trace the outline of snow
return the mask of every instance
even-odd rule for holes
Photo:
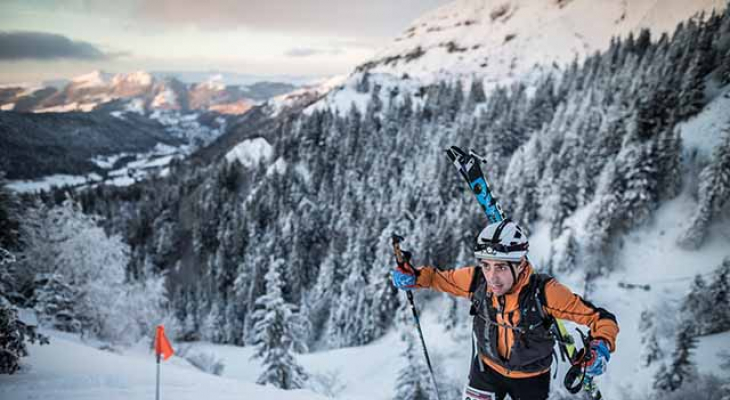
[[[12,111],[15,107],[15,103],[9,103],[1,106],[0,105],[0,110],[5,111]]]
[[[243,166],[250,167],[254,166],[263,160],[267,160],[271,158],[273,154],[273,147],[263,138],[256,138],[242,141],[227,153],[225,157],[228,162],[233,162],[233,160],[238,160]]]
[[[721,143],[721,133],[722,128],[730,124],[730,116],[728,112],[730,109],[730,84],[719,90],[720,95],[716,96],[699,114],[691,118],[686,122],[679,125],[681,132],[682,139],[685,150],[685,154],[695,151],[704,158],[708,160],[712,153],[713,149]]]
[[[111,76],[113,75],[97,70],[90,73],[78,76],[72,79],[72,81],[75,85],[76,88],[91,88],[103,86],[108,86]]]
[[[112,85],[116,85],[120,84],[129,83],[141,86],[149,86],[153,83],[153,79],[152,75],[147,72],[143,71],[137,71],[132,73],[124,74],[117,74],[113,77],[112,81]]]
[[[268,167],[267,171],[267,175],[278,174],[283,174],[286,172],[287,164],[285,160],[283,158],[279,157],[273,164]]]
[[[643,347],[640,341],[642,334],[638,329],[642,311],[651,309],[658,317],[657,324],[665,335],[673,336],[677,330],[680,300],[688,291],[695,274],[702,274],[708,277],[724,258],[730,257],[730,224],[720,223],[714,225],[705,244],[700,251],[685,250],[676,246],[676,239],[685,228],[685,220],[681,217],[697,206],[686,187],[684,193],[678,197],[662,204],[649,224],[633,230],[623,237],[621,251],[617,253],[614,267],[616,271],[609,276],[598,279],[595,283],[595,290],[590,300],[599,306],[603,306],[616,315],[621,330],[617,342],[617,350],[612,357],[608,373],[601,378],[601,387],[605,398],[622,398],[624,388],[648,394],[655,374],[661,362],[654,363],[648,368],[642,366],[640,359]],[[695,356],[695,361],[702,360],[702,370],[718,373],[719,359],[715,356],[706,359],[705,352],[730,350],[730,341],[723,342],[712,336],[700,339],[700,348]],[[541,222],[530,236],[530,257],[537,266],[548,258],[550,243],[548,226]],[[584,237],[583,228],[590,213],[590,205],[579,210],[566,221],[566,225],[574,229],[577,238]],[[556,274],[560,281],[570,287],[578,294],[583,293],[583,278],[580,273],[563,276]],[[619,282],[650,285],[650,290],[620,288]],[[663,338],[663,349],[670,353],[674,347],[673,338]],[[719,345],[713,351],[707,342]],[[722,337],[730,338],[729,333]]]
[[[136,98],[134,99],[133,99],[125,105],[125,111],[129,112],[133,112],[142,115],[146,114],[145,113],[145,104],[143,99]]]
[[[77,111],[81,111],[88,112],[93,110],[100,103],[85,103],[71,102],[71,103],[50,107],[43,108],[34,110],[33,112],[38,113],[59,113]]]
[[[390,93],[393,89],[400,93],[395,97],[396,101],[403,101],[404,96],[411,96],[414,106],[418,105],[422,102],[422,98],[412,96],[423,86],[418,80],[404,80],[388,74],[371,73],[369,77],[370,81],[370,92],[360,93],[356,88],[363,77],[363,73],[355,73],[349,77],[346,81],[330,91],[325,97],[305,109],[304,113],[308,115],[315,111],[329,110],[336,111],[343,115],[350,111],[351,107],[355,106],[361,114],[365,113],[369,99],[372,97],[373,86],[376,84],[380,86],[379,98],[383,105],[383,109],[387,109],[391,98]]]
[[[144,159],[132,162],[128,164],[128,168],[135,168],[144,169],[165,166],[169,164],[171,160],[176,156],[173,155],[169,155],[165,156],[149,159]]]
[[[82,185],[91,182],[101,181],[101,177],[97,173],[92,173],[84,176],[80,176],[60,174],[52,175],[39,180],[10,181],[7,186],[12,190],[20,193],[37,192],[43,190],[48,190],[52,187],[73,186]]]
[[[128,153],[120,153],[115,155],[107,156],[99,156],[95,157],[89,160],[101,168],[106,169],[112,168],[114,164],[118,160],[122,157],[128,156]]]
[[[161,108],[175,106],[177,105],[177,96],[171,89],[167,88],[156,95],[152,102],[151,106],[154,108]]]
[[[309,390],[283,391],[254,384],[261,371],[259,361],[251,359],[253,348],[211,344],[206,342],[186,343],[172,343],[178,354],[162,364],[162,381],[161,398],[189,399],[210,398],[219,399],[238,398],[297,399],[301,400],[320,399],[324,395],[343,400],[391,400],[397,374],[405,364],[400,355],[404,348],[397,331],[393,330],[380,339],[368,345],[296,355],[298,361],[314,379],[310,380],[312,388],[320,391],[320,396]],[[35,398],[82,399],[102,396],[109,399],[154,397],[155,372],[154,357],[142,342],[130,348],[117,349],[118,354],[96,349],[100,343],[82,341],[72,335],[51,331],[51,344],[47,346],[30,345],[30,356],[24,360],[25,370],[13,376],[0,375],[0,398],[9,400]],[[632,299],[613,285],[601,285],[600,295],[595,301],[600,305],[614,297],[621,298],[609,308],[616,313],[621,327],[617,352],[613,355],[606,375],[597,379],[606,398],[623,398],[625,388],[640,390],[651,383],[655,368],[641,368],[637,360],[640,350],[636,328],[643,298],[653,295],[649,292],[631,292]],[[422,310],[421,320],[425,340],[437,374],[440,378],[458,385],[466,384],[471,353],[468,327],[462,326],[451,332],[446,332],[438,321],[440,312],[447,307],[445,294],[427,302],[422,301],[420,292],[416,292],[416,303]],[[700,372],[720,374],[718,352],[730,349],[730,332],[700,338],[697,349],[693,353],[693,360],[703,360],[698,365]],[[224,369],[220,377],[198,371],[179,355],[183,352],[187,354],[201,353],[210,354],[223,363]],[[552,381],[553,388],[561,385],[565,366],[561,364],[557,378]],[[330,388],[316,382],[330,380]]]
[[[216,74],[211,76],[210,76],[208,80],[202,84],[202,86],[215,91],[221,91],[225,90],[225,86],[224,79],[222,74]]]
[[[336,88],[342,86],[349,78],[345,75],[339,75],[323,80],[319,80],[301,88],[285,94],[270,99],[267,104],[271,110],[272,116],[278,115],[283,109],[291,107],[295,105],[304,99],[307,100],[322,96],[332,91]]]
[[[131,399],[154,398],[156,373],[155,356],[150,352],[138,351],[127,356],[97,349],[67,336],[52,334],[50,346],[30,346],[30,356],[26,362],[31,367],[14,375],[0,375],[0,398],[8,400],[36,398],[71,399],[77,400],[90,399]],[[324,398],[306,390],[286,391],[226,377],[219,377],[198,371],[181,358],[174,357],[161,365],[161,399],[196,400],[201,398],[232,399],[315,400]]]
[[[695,359],[704,361],[697,365],[699,373],[717,374],[717,365],[722,364],[723,360],[719,357],[723,351],[726,352],[730,351],[730,332],[718,333],[720,334],[709,335],[700,339],[696,350],[694,351]]]
[[[371,61],[380,63],[370,71],[388,73],[398,76],[406,73],[427,83],[459,76],[484,76],[488,86],[508,84],[515,79],[524,77],[536,64],[545,67],[566,65],[576,58],[581,60],[591,53],[607,49],[613,36],[625,36],[632,32],[637,33],[643,28],[650,28],[655,38],[662,32],[672,32],[677,23],[703,11],[725,8],[725,0],[701,0],[689,2],[684,0],[636,0],[628,1],[606,0],[572,0],[561,6],[554,1],[509,0],[505,1],[483,0],[458,0],[446,4],[414,21],[401,35],[374,56]],[[420,48],[424,54],[408,62],[404,58],[409,54],[416,56],[415,50]],[[401,57],[385,66],[384,60]],[[587,19],[586,15],[601,16]]]

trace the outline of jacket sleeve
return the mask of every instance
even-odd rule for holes
[[[590,302],[573,293],[570,289],[553,279],[546,284],[545,289],[545,299],[547,304],[544,307],[548,314],[556,318],[569,320],[582,325],[589,327],[591,335],[595,338],[606,340],[612,353],[616,348],[616,340],[619,330],[615,316],[611,313],[603,308],[597,307]]]
[[[416,284],[419,288],[429,288],[441,292],[449,293],[461,297],[470,297],[469,289],[471,285],[473,274],[477,271],[475,267],[471,266],[450,270],[442,271],[430,266],[425,266],[419,269],[419,273]]]

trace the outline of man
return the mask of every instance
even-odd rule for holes
[[[619,330],[615,316],[606,310],[595,306],[574,293],[551,277],[535,273],[527,258],[528,240],[521,228],[509,219],[483,228],[476,240],[475,253],[479,265],[446,271],[441,271],[429,266],[416,269],[406,262],[392,272],[393,282],[398,289],[428,288],[462,297],[468,297],[472,300],[473,334],[478,356],[473,358],[467,392],[480,395],[486,399],[502,399],[508,394],[515,400],[542,400],[548,398],[550,382],[550,369],[555,341],[549,330],[554,318],[569,320],[590,327],[592,360],[586,369],[586,375],[592,377],[602,374],[616,345],[616,337]]]

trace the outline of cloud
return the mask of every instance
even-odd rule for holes
[[[343,49],[336,48],[328,50],[324,50],[309,48],[292,48],[285,52],[284,56],[291,57],[307,57],[324,54],[329,55],[338,55],[343,53]]]
[[[63,58],[85,60],[103,60],[111,57],[90,43],[82,41],[74,41],[62,35],[40,32],[22,31],[0,32],[0,61],[29,60],[51,60]]]
[[[308,48],[294,48],[289,50],[284,54],[288,57],[307,57],[315,55],[323,53],[322,52],[322,51],[314,49]]]
[[[244,28],[282,32],[294,32],[316,34],[332,34],[356,37],[390,37],[406,27],[412,20],[424,12],[446,2],[448,0],[380,0],[358,1],[325,0],[209,0],[204,2],[197,0],[145,0],[136,2],[131,12],[135,19],[155,24],[174,24],[194,26],[204,29],[217,29],[224,30]],[[103,0],[87,0],[84,4],[101,2]]]

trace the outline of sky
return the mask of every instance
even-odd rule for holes
[[[281,75],[322,77],[347,73],[408,27],[411,20],[449,0],[117,0],[0,0],[0,83],[23,82],[68,78],[96,70],[109,72],[156,71],[222,71],[265,76]]]

